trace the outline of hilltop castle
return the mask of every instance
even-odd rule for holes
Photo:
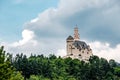
[[[67,55],[64,57],[71,57],[73,59],[77,58],[77,59],[85,61],[88,61],[90,57],[91,55],[92,57],[92,50],[89,45],[87,45],[84,41],[80,41],[80,39],[78,29],[76,26],[74,29],[74,38],[71,36],[69,36],[66,40],[66,42],[67,46],[66,44],[67,51]]]

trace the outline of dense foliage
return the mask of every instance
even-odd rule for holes
[[[8,53],[9,54],[5,54],[4,47],[2,47],[4,46],[0,47],[0,80],[23,80],[23,77],[20,72],[16,71],[14,67],[12,66],[11,61],[12,59],[10,54]]]
[[[64,59],[60,57],[56,57],[55,55],[49,55],[49,57],[47,57],[43,55],[32,55],[32,53],[30,57],[28,57],[25,55],[21,54],[17,54],[14,58],[9,54],[9,57],[5,57],[5,53],[3,50],[3,46],[0,50],[0,80],[23,80],[23,76],[24,78],[24,80],[120,80],[120,66],[117,65],[115,61],[111,59],[112,60],[107,61],[106,59],[97,57],[98,56],[92,56],[89,60],[89,62],[79,61],[81,60],[76,59],[66,58]],[[22,77],[21,75],[22,73]]]
[[[119,78],[120,76],[120,67],[115,64],[117,63],[113,60],[110,60],[109,63],[106,59],[97,57],[98,56],[92,56],[87,63],[83,61],[79,61],[78,59],[74,59],[68,58],[64,59],[60,57],[57,58],[55,55],[51,55],[48,57],[46,57],[42,55],[37,55],[39,56],[33,55],[35,56],[31,55],[31,56],[27,58],[26,55],[21,54],[17,54],[13,62],[13,66],[19,71],[22,71],[22,75],[24,76],[25,80],[26,78],[30,80],[62,80],[120,80]]]

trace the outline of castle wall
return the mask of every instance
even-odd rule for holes
[[[74,41],[67,41],[67,56],[68,56],[74,59],[75,58],[77,58],[81,60],[89,60],[90,56],[92,56],[92,51],[89,47],[89,49],[80,49],[82,50],[77,49],[73,44],[72,46],[73,42]]]
[[[74,50],[73,48],[72,51],[73,55],[70,56],[75,56],[72,58],[81,58],[81,60],[86,60],[84,59],[88,60],[90,57],[91,55],[92,57],[92,51],[87,49],[84,49],[80,50],[73,46]]]

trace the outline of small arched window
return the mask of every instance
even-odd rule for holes
[[[78,55],[81,56],[81,54]]]

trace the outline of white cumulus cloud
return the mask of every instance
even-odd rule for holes
[[[114,48],[110,47],[110,44],[109,43],[105,43],[97,41],[94,42],[90,43],[89,43],[93,51],[93,54],[98,56],[101,57],[106,58],[108,60],[113,59],[117,61],[118,62],[120,62],[120,44],[119,44],[115,47]]]
[[[38,44],[37,43],[37,41],[33,39],[35,37],[34,32],[33,32],[29,30],[23,30],[22,34],[22,38],[24,39],[17,41],[19,42],[15,42],[11,45],[15,47],[19,46],[23,46],[25,44],[30,43],[34,45]]]
[[[66,52],[66,50],[64,49],[58,49],[57,54],[56,52],[56,56],[60,56],[63,57],[67,55]]]

